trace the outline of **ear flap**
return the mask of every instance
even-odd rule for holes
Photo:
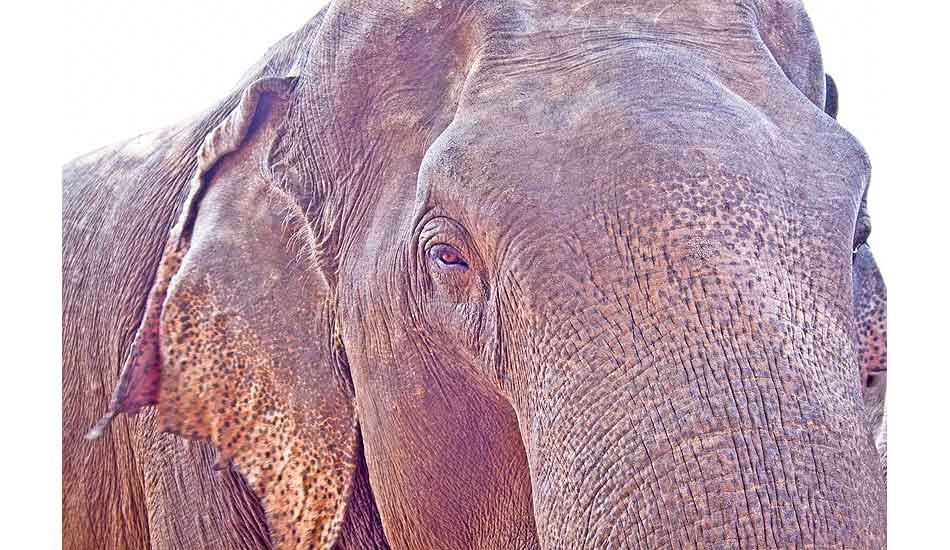
[[[887,443],[886,412],[887,373],[886,326],[886,287],[869,247],[863,243],[855,252],[853,267],[854,302],[858,328],[857,339],[863,396],[868,422],[874,435],[875,444],[881,457],[882,467],[886,477],[886,447]]]
[[[836,118],[838,111],[838,92],[835,82],[831,76],[826,73],[825,76],[825,95],[824,110],[826,114],[833,118]]]
[[[222,461],[232,461],[263,500],[278,548],[332,548],[340,528],[353,476],[357,439],[352,395],[335,332],[331,290],[325,277],[311,263],[313,236],[302,211],[291,198],[277,189],[262,175],[261,165],[275,139],[294,85],[294,79],[264,79],[251,85],[229,117],[208,135],[199,154],[199,168],[190,197],[172,233],[147,302],[146,311],[108,412],[89,436],[99,436],[117,412],[133,413],[147,405],[157,405],[159,422],[163,429],[189,437],[210,439],[216,446]]]

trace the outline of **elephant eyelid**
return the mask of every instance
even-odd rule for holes
[[[453,246],[445,243],[438,243],[429,248],[427,254],[432,261],[441,267],[450,269],[465,270],[469,269],[469,264],[464,258],[459,250]]]

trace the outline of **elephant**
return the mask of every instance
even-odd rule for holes
[[[826,77],[815,33],[799,0],[672,1],[334,0],[298,30],[275,44],[223,100],[189,120],[80,157],[65,166],[63,200],[63,542],[65,548],[514,549],[886,547],[886,486],[875,438],[884,441],[883,418],[866,403],[883,403],[884,285],[867,246],[869,157],[856,138],[834,119],[839,93]]]

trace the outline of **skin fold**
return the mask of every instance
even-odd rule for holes
[[[223,101],[194,119],[76,159],[64,168],[63,528],[65,548],[355,548],[446,549],[886,547],[885,289],[867,245],[869,162],[858,141],[833,119],[839,97],[825,75],[816,38],[798,1],[680,2],[335,2],[272,48]]]

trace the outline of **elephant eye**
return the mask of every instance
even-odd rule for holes
[[[864,211],[862,210],[858,219],[853,237],[852,248],[853,253],[856,253],[861,246],[867,243],[871,230],[871,224],[870,219]]]
[[[868,189],[866,188],[863,195],[860,206],[853,235],[852,248],[852,255],[854,255],[860,247],[866,244],[871,232],[871,220],[868,213],[867,200],[867,195]]]
[[[456,248],[447,244],[438,244],[429,249],[429,257],[440,266],[461,269],[468,269],[467,263]]]

